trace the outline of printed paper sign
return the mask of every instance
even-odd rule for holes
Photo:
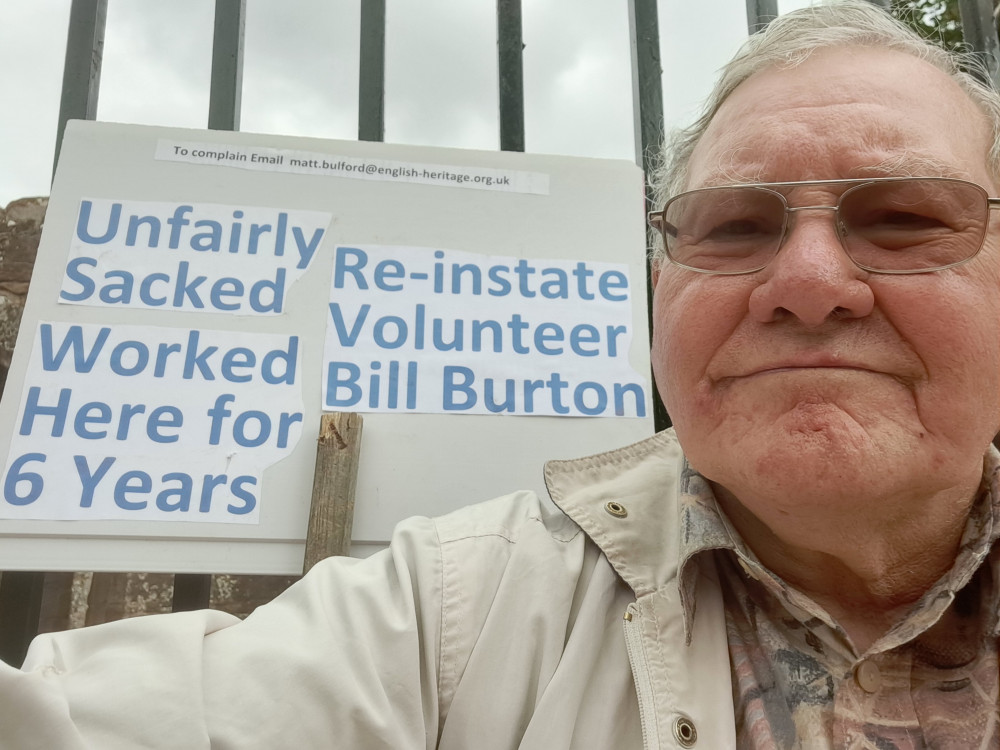
[[[320,246],[332,215],[324,212],[197,203],[171,203],[124,200],[84,199],[80,203],[59,299],[60,303],[87,305],[117,309],[138,308],[246,315],[275,315],[283,312],[290,286],[305,273]]]
[[[0,517],[14,519],[126,519],[257,523],[260,509],[262,472],[292,451],[301,437],[303,407],[300,384],[301,348],[298,336],[192,329],[42,322],[37,326],[3,481]]]
[[[494,169],[482,166],[470,167],[451,164],[446,165],[339,155],[328,153],[235,144],[220,144],[161,140],[157,142],[156,159],[203,165],[226,166],[259,171],[293,173],[353,179],[409,183],[514,193],[549,194],[549,175],[544,173],[507,169]]]
[[[654,431],[650,399],[642,170],[630,161],[145,126],[76,120],[69,121],[0,415],[0,570],[130,570],[289,575],[301,570],[324,410],[365,412],[365,420],[351,538],[353,554],[366,557],[387,544],[397,523],[410,515],[440,516],[472,502],[525,489],[544,496],[543,461],[600,453],[647,437]]]
[[[644,417],[647,403],[646,381],[628,363],[633,333],[628,268],[622,264],[591,261],[537,260],[426,248],[365,245],[336,247],[331,284],[323,373],[324,409],[372,412],[434,412],[454,414],[505,414],[559,416]]]

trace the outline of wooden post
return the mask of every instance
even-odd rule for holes
[[[320,560],[328,556],[349,554],[363,421],[361,415],[354,413],[329,413],[322,416],[321,421],[303,569],[304,574]]]

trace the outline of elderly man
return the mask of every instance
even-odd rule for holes
[[[664,206],[650,217],[665,239],[655,263],[654,371],[677,430],[610,454],[547,466],[547,479],[559,516],[525,492],[433,520],[415,519],[400,525],[390,550],[365,561],[332,560],[243,623],[214,612],[141,619],[36,640],[24,669],[0,671],[0,748],[441,748],[446,750],[644,748],[980,748],[1000,746],[998,703],[998,458],[989,443],[1000,427],[1000,233],[991,213],[997,193],[1000,98],[958,69],[952,57],[915,37],[873,6],[853,0],[789,14],[755,37],[725,71],[705,116],[676,142],[661,176]]]

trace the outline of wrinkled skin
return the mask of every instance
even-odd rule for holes
[[[986,246],[971,263],[935,273],[893,276],[868,273],[853,265],[838,242],[829,210],[795,213],[792,229],[776,259],[762,271],[742,276],[709,276],[664,264],[655,275],[653,363],[658,385],[690,463],[715,483],[723,505],[760,556],[765,545],[775,567],[794,560],[797,572],[829,555],[841,563],[872,587],[923,589],[925,583],[902,583],[901,563],[927,568],[931,580],[950,564],[968,508],[982,477],[982,456],[1000,425],[1000,222],[994,213]],[[998,188],[985,163],[990,135],[986,119],[955,82],[929,65],[902,53],[872,48],[820,50],[797,68],[764,70],[740,85],[722,107],[693,154],[688,189],[727,182],[820,180],[901,174],[960,177],[978,183],[995,197]],[[838,194],[830,185],[793,190],[789,205],[831,205]]]

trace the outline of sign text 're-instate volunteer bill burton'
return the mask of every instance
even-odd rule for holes
[[[340,245],[335,249],[327,327],[323,394],[326,409],[383,412],[440,412],[454,414],[492,414],[643,417],[646,413],[646,382],[628,363],[632,339],[632,309],[627,265],[592,261],[538,260],[418,247]]]

